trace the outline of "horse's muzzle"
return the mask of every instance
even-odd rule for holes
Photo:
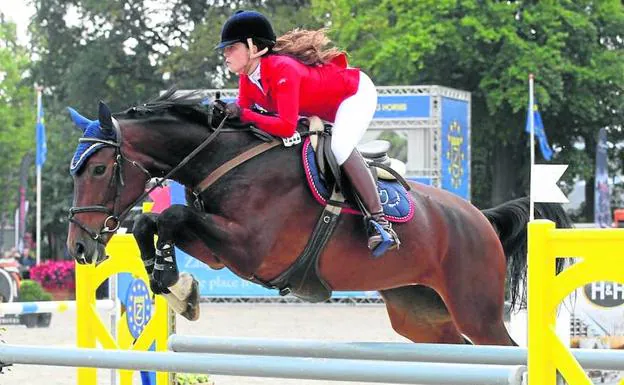
[[[70,253],[78,264],[83,265],[91,264],[95,262],[98,263],[106,259],[105,249],[104,245],[98,242],[84,242],[83,240],[75,241],[74,247],[69,249]]]

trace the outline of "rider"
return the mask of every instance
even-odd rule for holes
[[[237,102],[227,104],[227,110],[231,116],[253,124],[270,134],[281,137],[291,137],[295,132],[299,115],[316,116],[333,123],[331,150],[360,198],[367,213],[368,246],[376,258],[388,250],[399,246],[400,242],[390,223],[384,216],[375,182],[362,156],[355,148],[372,120],[377,104],[377,92],[371,79],[358,69],[348,67],[345,53],[333,48],[324,48],[330,42],[323,30],[313,31],[295,29],[277,39],[270,22],[263,14],[253,11],[238,11],[223,24],[221,41],[216,48],[222,49],[226,65],[230,71],[239,75],[239,96]],[[256,104],[277,115],[273,116],[256,113],[250,109]]]

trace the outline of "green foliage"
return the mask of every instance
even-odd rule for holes
[[[160,56],[159,45],[164,36],[146,27],[144,22],[154,16],[154,11],[146,7],[147,1],[128,2],[111,2],[52,0],[34,0],[37,12],[30,28],[33,51],[37,60],[32,63],[33,77],[47,88],[43,101],[46,114],[46,126],[48,157],[43,169],[42,192],[43,205],[42,216],[44,245],[42,249],[44,257],[56,259],[63,257],[67,226],[67,212],[71,203],[72,191],[68,167],[80,133],[71,123],[65,107],[72,106],[86,116],[94,119],[97,109],[97,101],[104,100],[114,110],[119,110],[154,97],[165,86],[158,70]],[[29,231],[34,232],[34,209],[29,217]],[[176,20],[170,20],[172,26]]]
[[[214,385],[214,382],[210,380],[209,376],[204,374],[195,374],[179,373],[175,373],[175,385],[188,385],[201,384]]]
[[[584,150],[588,159],[594,159],[595,137],[600,127],[616,127],[624,120],[624,59],[623,52],[624,10],[620,1],[608,0],[598,2],[565,0],[556,2],[449,0],[387,0],[381,1],[313,0],[314,13],[332,28],[332,35],[339,45],[351,52],[351,63],[368,71],[379,85],[408,84],[437,84],[466,90],[472,93],[473,200],[480,206],[487,206],[526,193],[528,180],[528,139],[524,131],[528,98],[527,74],[534,73],[536,77],[536,96],[541,105],[542,115],[550,141],[562,149],[555,157],[555,162],[565,159],[579,138],[587,144]],[[587,174],[584,164],[572,164],[567,176],[578,177]],[[622,133],[612,130],[612,140],[621,140]],[[518,176],[519,164],[525,171]]]
[[[68,210],[72,202],[72,185],[69,173],[69,164],[78,142],[79,130],[73,127],[64,108],[60,108],[53,98],[46,107],[46,130],[48,151],[47,159],[42,172],[42,198],[44,210],[42,210],[42,236],[46,247],[42,249],[42,253],[49,258],[60,260],[63,256],[64,245],[68,226],[67,217]],[[30,210],[29,222],[34,235],[35,211]]]
[[[53,300],[52,299],[52,295],[43,289],[41,285],[37,282],[33,280],[23,280],[20,285],[19,298],[20,302],[49,301]]]
[[[160,40],[164,38],[145,26],[145,22],[152,14],[146,5],[147,1],[125,2],[103,2],[87,1],[78,3],[65,0],[35,0],[36,11],[35,22],[31,25],[35,52],[41,59],[34,64],[34,74],[47,87],[54,90],[54,95],[64,108],[68,104],[82,111],[94,111],[99,100],[106,100],[115,111],[157,94],[163,88],[163,82],[157,72]]]
[[[0,175],[2,175],[4,193],[0,201],[0,216],[11,218],[16,206],[20,163],[26,152],[32,148],[32,140],[34,133],[35,106],[33,102],[35,94],[32,82],[29,78],[29,58],[27,48],[17,43],[16,28],[14,23],[4,21],[0,13]]]

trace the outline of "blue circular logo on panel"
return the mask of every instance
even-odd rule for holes
[[[149,294],[148,288],[144,281],[140,279],[135,279],[130,283],[127,294],[126,305],[127,324],[131,334],[134,338],[138,338],[151,318],[153,310],[153,304]]]

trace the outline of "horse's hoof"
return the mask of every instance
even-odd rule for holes
[[[191,321],[195,321],[199,319],[200,313],[200,299],[198,286],[198,282],[193,276],[193,280],[190,294],[185,300],[187,304],[186,310],[181,314],[183,317]]]

